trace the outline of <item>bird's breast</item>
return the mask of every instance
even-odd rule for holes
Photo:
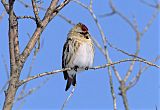
[[[94,55],[93,47],[88,43],[82,43],[79,47],[76,53],[75,60],[74,58],[73,64],[78,66],[81,67],[85,67],[83,68],[87,67],[91,67],[93,63],[93,59]]]

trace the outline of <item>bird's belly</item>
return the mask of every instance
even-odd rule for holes
[[[89,44],[85,43],[86,44],[81,45],[78,50],[76,54],[75,58],[73,62],[74,65],[80,67],[80,68],[91,67],[93,63],[93,59],[94,55],[93,50],[91,46]]]

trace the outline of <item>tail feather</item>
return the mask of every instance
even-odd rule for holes
[[[68,77],[66,86],[65,91],[66,91],[70,88],[71,84],[74,86],[76,85],[76,75],[72,78]]]
[[[73,79],[69,77],[68,77],[66,86],[65,91],[66,91],[70,88],[71,84],[73,81]]]
[[[75,86],[76,84],[76,73],[75,76],[73,78],[72,85]]]

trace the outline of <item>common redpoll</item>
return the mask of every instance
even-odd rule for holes
[[[84,24],[80,23],[77,24],[77,25],[72,28],[68,34],[67,40],[64,45],[63,49],[62,64],[62,68],[75,68],[70,71],[65,71],[63,72],[64,76],[64,79],[68,81],[67,82],[65,90],[66,91],[70,88],[71,84],[74,86],[76,85],[76,73],[77,73],[85,69],[87,69],[92,66],[94,58],[94,47],[93,43],[91,39],[91,37],[88,31],[88,29]]]

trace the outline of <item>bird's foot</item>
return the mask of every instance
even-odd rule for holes
[[[88,70],[89,68],[90,67],[85,67],[85,70]]]
[[[74,69],[77,73],[77,69],[80,68],[76,65],[75,67],[74,65]]]

